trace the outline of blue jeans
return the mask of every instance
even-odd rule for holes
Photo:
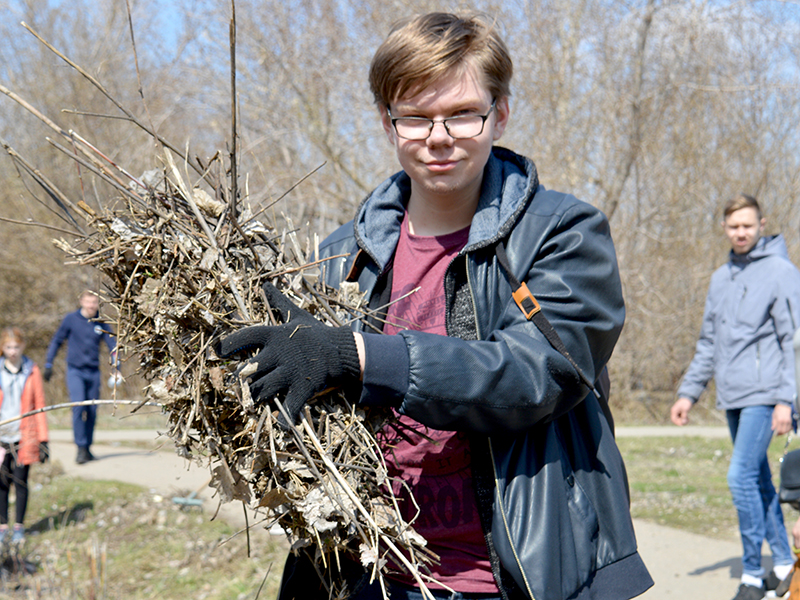
[[[740,532],[743,548],[743,573],[756,577],[763,577],[764,573],[761,564],[761,553],[763,541],[768,541],[772,553],[774,565],[790,565],[795,561],[790,548],[777,493],[773,484],[767,454],[772,435],[771,424],[774,407],[761,405],[725,411],[734,447],[727,478],[729,487],[738,515]]]
[[[71,402],[77,402],[98,399],[100,388],[100,371],[95,369],[80,369],[68,367],[66,377],[67,386]],[[93,434],[96,418],[97,406],[78,406],[72,408],[73,432],[75,444],[80,447],[90,447],[93,441]]]

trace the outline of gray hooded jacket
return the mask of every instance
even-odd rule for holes
[[[713,376],[716,386],[716,407],[723,410],[781,403],[793,405],[796,397],[794,357],[792,339],[800,321],[800,273],[789,259],[783,236],[762,237],[748,254],[738,255],[731,251],[729,261],[713,273],[706,301],[702,326],[694,357],[678,391],[678,395],[696,401]]]

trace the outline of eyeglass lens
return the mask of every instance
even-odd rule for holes
[[[478,114],[473,116],[459,117],[454,117],[438,121],[443,123],[449,135],[454,138],[459,139],[475,137],[481,134],[484,126],[484,118]],[[399,135],[408,139],[426,139],[430,134],[434,126],[434,121],[429,119],[420,119],[400,118],[395,120],[395,126]]]
[[[436,123],[442,123],[449,135],[455,139],[467,139],[476,137],[483,132],[485,122],[495,106],[494,99],[486,115],[460,115],[439,120],[417,117],[400,117],[392,118],[396,132],[400,137],[411,140],[424,140],[429,137]]]

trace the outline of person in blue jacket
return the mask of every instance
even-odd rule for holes
[[[53,363],[62,344],[67,341],[67,362],[66,381],[71,402],[80,402],[99,398],[101,378],[100,363],[100,344],[105,343],[111,355],[111,363],[116,365],[116,340],[110,327],[95,320],[98,316],[100,301],[98,295],[90,290],[85,290],[79,297],[80,308],[66,315],[50,342],[45,359],[44,380],[49,382],[52,376]],[[76,462],[80,465],[95,459],[91,451],[97,409],[95,405],[73,407],[73,429],[74,441],[77,447]]]
[[[608,221],[601,211],[568,194],[545,189],[531,160],[495,145],[509,123],[512,62],[495,21],[482,16],[430,13],[400,23],[374,54],[369,79],[381,124],[402,170],[379,185],[360,205],[355,220],[339,228],[319,246],[326,283],[335,288],[349,282],[367,296],[372,317],[345,327],[325,327],[270,286],[264,286],[268,302],[289,323],[245,328],[222,338],[218,348],[222,357],[256,349],[250,365],[251,396],[264,404],[280,394],[289,419],[296,422],[306,401],[330,387],[344,388],[359,404],[393,407],[404,427],[384,429],[378,436],[404,516],[440,559],[429,567],[433,597],[496,600],[624,600],[643,593],[653,583],[637,551],[624,466],[614,439],[607,398],[598,387],[625,319],[622,290]],[[329,598],[314,567],[314,546],[288,558],[279,598]],[[385,598],[370,569],[340,554],[331,569],[340,571],[337,590],[353,600]],[[393,600],[429,598],[410,575],[397,570],[387,575],[387,592]]]
[[[789,546],[784,522],[767,457],[767,449],[773,434],[782,435],[790,432],[796,393],[793,337],[800,321],[800,273],[789,259],[783,236],[763,236],[765,222],[758,201],[750,195],[740,194],[728,201],[724,208],[723,229],[731,244],[729,261],[713,273],[706,301],[701,331],[695,354],[678,390],[678,398],[671,410],[671,421],[680,426],[687,424],[689,412],[713,376],[716,388],[716,407],[725,411],[734,447],[727,478],[738,517],[743,550],[743,575],[734,600],[761,600],[768,588],[773,589],[790,571],[794,558]],[[763,540],[769,543],[773,557],[773,571],[765,579],[760,560]]]

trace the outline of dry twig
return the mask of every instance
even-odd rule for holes
[[[375,435],[391,415],[390,410],[363,410],[337,390],[311,400],[299,428],[279,426],[280,399],[267,403],[253,401],[246,381],[238,375],[239,362],[220,359],[213,350],[219,338],[243,326],[275,322],[260,290],[266,280],[329,326],[352,322],[368,313],[361,296],[348,289],[345,297],[315,282],[318,262],[305,257],[290,220],[282,230],[252,210],[228,175],[237,171],[219,152],[202,169],[195,184],[190,178],[187,158],[180,165],[172,157],[178,152],[113,98],[109,98],[127,117],[162,143],[161,167],[135,177],[75,132],[64,130],[8,89],[0,90],[39,117],[68,143],[54,145],[108,184],[115,194],[98,213],[82,201],[73,202],[33,166],[27,170],[50,194],[86,222],[80,233],[54,240],[72,262],[98,269],[106,278],[105,300],[114,308],[120,353],[137,358],[139,371],[146,381],[145,401],[161,404],[168,418],[168,432],[179,455],[206,465],[221,502],[241,501],[267,513],[285,530],[294,550],[315,546],[318,569],[324,574],[331,597],[346,597],[347,591],[330,574],[337,570],[343,553],[366,565],[381,582],[388,571],[397,568],[411,575],[426,592],[426,565],[437,558],[425,550],[425,542],[402,518]],[[108,96],[102,84],[57,51],[30,29],[43,42]],[[235,141],[228,159],[236,162]],[[232,97],[232,116],[236,113],[234,93]],[[12,153],[17,163],[28,162]]]

